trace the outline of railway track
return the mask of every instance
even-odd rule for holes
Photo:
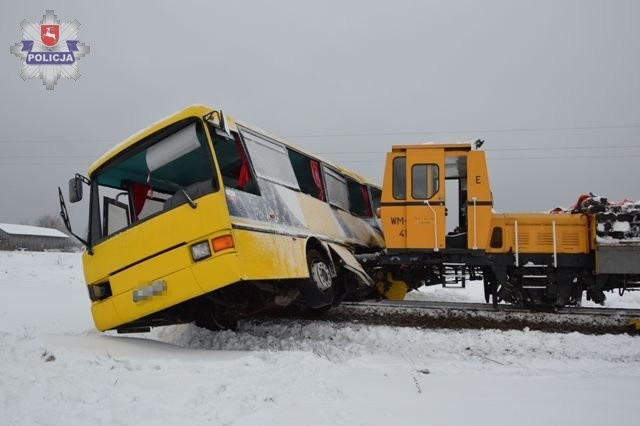
[[[487,328],[505,330],[521,329],[538,330],[548,332],[578,332],[588,334],[605,334],[638,333],[637,322],[640,318],[640,309],[584,308],[580,307],[564,308],[555,312],[544,312],[506,305],[500,305],[495,310],[491,304],[417,301],[382,301],[345,302],[316,319],[335,322],[351,322],[378,325],[416,327],[421,328],[480,329]]]

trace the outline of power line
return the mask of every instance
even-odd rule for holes
[[[491,161],[499,161],[508,160],[512,161],[529,160],[561,160],[586,159],[617,159],[636,158],[640,158],[640,155],[608,155],[604,156],[600,155],[595,155],[593,156],[557,156],[535,157],[501,157],[493,158],[489,155],[488,160]],[[372,159],[370,160],[345,160],[339,162],[341,163],[349,164],[362,163],[378,163],[381,161]]]
[[[3,168],[14,167],[28,167],[32,166],[43,167],[67,167],[84,170],[88,168],[88,164],[70,164],[50,163],[46,164],[24,163],[8,163],[6,164],[0,164]]]
[[[507,133],[546,132],[581,130],[623,129],[631,129],[640,128],[640,124],[628,124],[624,125],[579,126],[561,127],[543,127],[521,128],[491,129],[440,130],[423,130],[401,131],[379,132],[356,132],[334,133],[301,134],[297,135],[283,135],[282,138],[311,138],[334,137],[358,137],[381,136],[419,135],[442,134],[466,134]],[[0,143],[96,143],[109,142],[113,144],[118,143],[120,139],[90,138],[58,139],[30,139],[26,138],[18,139],[14,139],[2,138]]]
[[[55,165],[62,166],[66,165],[70,166],[87,167],[99,158],[98,156],[83,157],[43,156],[11,156],[9,157],[0,157],[0,166],[51,166]],[[566,153],[569,155],[539,156],[522,156],[500,157],[493,157],[489,151],[487,157],[491,161],[511,160],[515,161],[524,160],[558,160],[591,159],[639,158],[640,154],[602,155],[573,155]],[[344,163],[381,163],[381,159],[352,160],[344,159],[335,159],[334,157],[333,161],[339,164]],[[86,161],[77,161],[65,162],[61,161],[43,162],[49,160],[64,160],[67,159],[86,159]],[[6,162],[1,160],[37,160],[35,161]],[[374,154],[371,152],[366,153],[357,153],[360,154]],[[378,154],[384,154],[383,152]]]
[[[640,124],[631,124],[627,125],[580,126],[564,127],[517,128],[499,129],[480,129],[454,130],[434,131],[430,130],[418,131],[371,132],[336,133],[300,135],[285,135],[282,137],[295,138],[309,138],[332,137],[357,137],[380,136],[413,135],[442,134],[463,134],[472,133],[476,134],[495,133],[512,133],[535,132],[549,132],[560,131],[583,130],[617,129],[640,128]]]
[[[508,161],[537,160],[563,160],[586,159],[620,159],[639,158],[640,154],[628,154],[626,155],[582,155],[560,156],[536,156],[532,157],[528,156],[496,157],[489,156],[488,161]],[[0,166],[65,166],[88,167],[90,163],[70,162],[72,163],[58,162],[51,162],[47,163],[35,162],[21,162],[17,163],[13,162],[8,163],[0,162]],[[367,164],[371,164],[375,163],[382,164],[381,159],[370,159],[368,160],[342,160],[338,162],[341,164],[357,164],[362,163]],[[63,160],[63,157],[58,158]]]
[[[15,143],[25,144],[38,143],[51,143],[49,144],[58,143],[100,143],[107,142],[115,145],[121,140],[107,139],[10,139],[4,138],[0,139],[0,143],[6,143],[10,144]]]
[[[607,145],[605,146],[566,146],[544,147],[528,147],[506,148],[491,148],[484,151],[489,155],[496,152],[511,151],[564,151],[581,150],[579,151],[590,150],[617,149],[639,149],[640,145]],[[83,159],[92,161],[97,159],[102,155],[47,155],[16,155],[0,156],[0,161],[4,159]],[[315,153],[321,155],[376,155],[385,154],[389,151],[326,151]],[[625,157],[630,155],[624,155]]]
[[[0,156],[0,160],[7,159],[96,159],[100,156],[90,155],[83,156],[73,155],[14,155],[10,155],[8,156]]]
[[[630,154],[625,155],[586,155],[557,156],[530,157],[501,157],[493,158],[489,155],[488,160],[562,160],[585,159],[605,159],[628,158],[636,158],[640,157],[640,155]]]
[[[504,148],[498,148],[486,150],[489,153],[495,151],[521,151],[544,150],[554,151],[565,150],[590,150],[611,149],[615,149],[640,148],[640,145],[621,145],[587,146],[583,146],[579,145],[577,146],[555,147],[542,147],[538,148],[534,147]]]
[[[608,145],[604,146],[577,146],[555,147],[531,147],[509,148],[490,148],[483,151],[489,153],[501,151],[550,151],[573,150],[589,150],[612,149],[629,149],[640,148],[640,145]],[[334,155],[351,154],[355,155],[370,154],[385,154],[390,151],[329,151],[327,152],[317,152],[318,155]]]

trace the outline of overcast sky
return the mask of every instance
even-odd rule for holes
[[[76,172],[85,173],[90,163],[128,135],[191,103],[203,103],[269,131],[381,183],[384,154],[393,144],[484,139],[496,209],[502,211],[545,211],[557,205],[571,205],[580,193],[592,191],[616,200],[640,197],[640,1],[479,1],[347,1],[156,1],[152,2],[4,1],[0,5],[0,36],[6,52],[0,56],[0,223],[32,220],[44,213],[58,213],[57,190]],[[9,53],[9,47],[21,39],[20,22],[24,19],[38,22],[47,9],[54,9],[61,21],[80,21],[79,40],[91,46],[91,53],[79,61],[81,79],[59,81],[54,91],[47,91],[38,79],[23,81],[20,77],[20,60]]]

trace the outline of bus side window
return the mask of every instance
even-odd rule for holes
[[[336,207],[338,207],[346,211],[350,211],[349,194],[348,186],[346,178],[336,171],[325,166],[323,167],[327,188],[327,198],[330,204]]]
[[[356,216],[365,217],[372,217],[372,206],[366,186],[352,179],[347,179],[348,184],[350,212]]]
[[[215,133],[215,130],[210,128],[210,132],[214,138],[214,148],[223,182],[225,187],[232,188],[256,194],[260,194],[255,179],[252,174],[249,162],[248,157],[238,134],[232,131],[233,141],[222,138]]]
[[[285,146],[284,144],[269,136],[254,130],[243,127],[238,125],[239,132],[246,147],[254,170],[257,177],[296,190],[300,189]]]
[[[381,201],[381,197],[382,191],[378,188],[371,186],[369,186],[371,197],[373,212],[376,212],[379,207],[380,209]]]
[[[129,206],[125,203],[118,201],[119,195],[127,195],[127,193],[120,193],[114,198],[104,196],[103,201],[104,210],[103,215],[103,235],[106,236],[113,234],[128,227],[131,222],[130,217]]]
[[[288,149],[288,154],[299,186],[301,191],[302,192],[320,200],[325,202],[326,198],[324,185],[321,172],[320,162],[307,156],[290,149]]]

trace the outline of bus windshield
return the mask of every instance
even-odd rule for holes
[[[218,189],[211,154],[202,125],[197,121],[182,122],[161,131],[140,142],[137,147],[126,151],[99,170],[92,178],[92,206],[91,241],[96,242],[131,226],[142,220],[186,203],[195,208],[196,204],[193,200]]]

